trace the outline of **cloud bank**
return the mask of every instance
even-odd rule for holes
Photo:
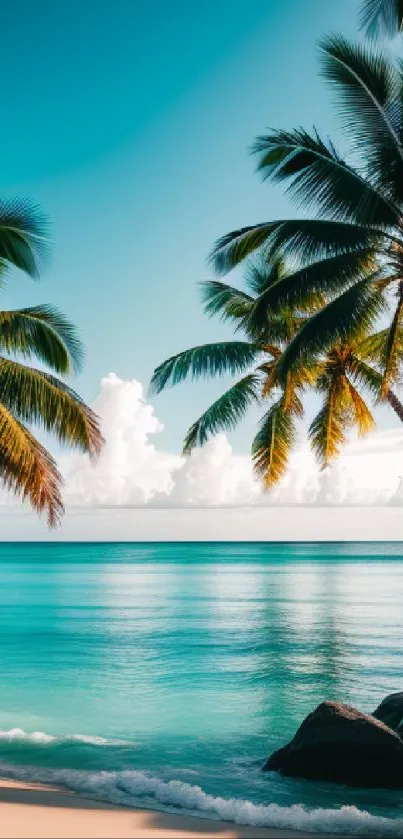
[[[235,454],[225,435],[219,435],[186,458],[164,451],[154,443],[154,437],[164,429],[150,404],[146,401],[141,383],[135,380],[125,381],[111,373],[101,381],[100,392],[94,404],[95,409],[101,418],[106,444],[99,460],[94,467],[85,456],[79,455],[62,459],[62,467],[66,480],[65,500],[68,506],[94,508],[100,507],[191,508],[251,508],[301,505],[324,506],[403,506],[403,429],[376,432],[367,439],[351,443],[331,470],[320,473],[307,446],[303,447],[293,455],[288,473],[283,482],[269,493],[264,493],[254,477],[249,456]]]

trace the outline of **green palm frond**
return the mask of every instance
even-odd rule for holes
[[[276,221],[232,231],[217,241],[210,257],[217,274],[225,274],[248,256],[260,249],[263,257],[270,263],[272,256],[278,254],[304,265],[326,257],[358,251],[363,252],[366,248],[370,251],[388,239],[388,233],[380,228],[349,223],[335,220],[313,219],[297,219]],[[251,287],[255,293],[260,294],[263,289],[259,287]],[[249,286],[248,275],[246,279]]]
[[[253,402],[260,402],[261,379],[257,374],[250,374],[237,382],[212,404],[190,428],[185,438],[183,449],[183,454],[189,454],[195,446],[201,446],[208,440],[209,436],[225,430],[233,430],[248,410]]]
[[[70,373],[72,369],[79,370],[83,359],[83,348],[73,325],[55,308],[46,305],[11,311],[0,311],[0,349],[9,353],[17,353],[26,358],[36,357],[56,372],[64,374]]]
[[[225,274],[268,241],[273,231],[273,223],[269,222],[265,223],[241,228],[223,236],[217,241],[210,256],[210,260],[214,265],[216,272],[220,275]]]
[[[284,381],[287,372],[291,371],[296,367],[308,356],[321,353],[339,341],[346,342],[360,337],[364,332],[369,332],[384,308],[384,299],[381,291],[367,279],[363,279],[333,300],[322,310],[307,320],[285,350],[278,366],[278,373],[280,381]]]
[[[399,134],[402,122],[402,77],[395,65],[388,61],[383,53],[365,45],[350,44],[346,39],[340,36],[333,36],[322,40],[322,71],[325,78],[335,87],[342,121],[342,127],[353,143],[353,149],[364,157],[367,171],[377,188],[393,195],[394,200],[399,201],[403,198],[403,151]]]
[[[286,267],[282,258],[278,256],[274,256],[269,259],[261,257],[256,258],[247,263],[244,276],[246,285],[255,296],[259,296],[268,288],[279,281],[286,273]]]
[[[218,376],[226,374],[234,375],[244,372],[256,361],[262,351],[256,344],[238,341],[229,342],[221,342],[197,346],[182,352],[168,359],[156,368],[153,374],[150,386],[150,392],[158,394],[168,386],[175,385],[185,379],[190,375],[192,379],[203,377]]]
[[[327,257],[372,249],[388,236],[384,230],[373,227],[360,225],[333,220],[319,219],[297,219],[295,220],[283,220],[272,223],[272,230],[265,244],[270,254],[280,253],[285,259],[289,258],[305,265]]]
[[[224,283],[219,281],[211,280],[200,283],[201,289],[201,295],[204,306],[204,311],[208,316],[220,315],[222,321],[231,320],[236,321],[245,316],[253,304],[253,298],[244,292]]]
[[[91,409],[87,407],[80,397],[63,382],[48,374],[5,358],[0,358],[0,384],[1,404],[22,423],[34,423],[55,434],[61,442],[80,449],[94,457],[99,454],[103,442],[98,419]]]
[[[48,254],[49,246],[47,222],[40,210],[35,206],[26,201],[1,201],[0,206],[0,272],[4,270],[11,265],[21,269],[33,278],[37,278],[41,267]]]
[[[273,314],[277,314],[285,308],[290,311],[309,308],[313,310],[318,307],[323,300],[323,295],[331,297],[343,291],[357,281],[368,276],[369,271],[376,268],[371,252],[364,251],[347,253],[329,257],[288,274],[261,294],[257,299],[244,319],[244,323],[264,323]]]
[[[252,445],[252,457],[255,472],[262,481],[266,489],[270,489],[281,480],[285,473],[289,462],[289,458],[297,438],[294,414],[289,410],[285,409],[284,396],[281,396],[279,400],[273,404],[263,418]]]
[[[371,334],[361,339],[355,348],[355,352],[358,357],[363,360],[378,365],[383,365],[387,354],[386,350],[390,333],[390,327]],[[395,327],[394,334],[394,339],[398,353],[403,358],[403,327]]]
[[[4,406],[0,401],[0,479],[5,489],[13,492],[23,500],[27,499],[38,514],[46,512],[49,526],[54,527],[58,524],[63,513],[63,504],[61,495],[62,479],[54,460],[47,451],[19,421]]]
[[[360,357],[360,344],[356,351],[352,356],[349,365],[349,375],[357,386],[364,389],[369,392],[371,396],[377,400],[380,398],[383,380],[382,374]]]
[[[361,28],[365,29],[367,37],[376,37],[385,33],[391,38],[403,29],[403,0],[363,0],[360,17],[360,24]]]
[[[392,201],[342,159],[331,144],[327,145],[316,133],[314,137],[301,129],[294,131],[274,131],[256,140],[253,151],[260,155],[259,168],[265,178],[269,178],[275,182],[288,181],[287,191],[305,208],[315,208],[330,219],[344,222],[349,221],[359,225],[368,225],[383,228],[399,223],[400,210]],[[259,238],[264,238],[262,229]]]

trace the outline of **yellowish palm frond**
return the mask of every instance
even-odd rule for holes
[[[337,457],[340,452],[340,448],[346,443],[346,381],[344,377],[342,381],[338,380],[332,383],[324,393],[323,405],[311,424],[308,434],[313,450],[321,468],[327,467],[333,459]]]
[[[375,421],[371,412],[357,390],[350,381],[347,380],[352,410],[352,421],[358,432],[359,436],[364,436],[374,430],[375,426]]]
[[[61,493],[62,479],[54,460],[47,450],[39,443],[28,429],[21,423],[0,403],[0,478],[5,488],[12,491],[23,500],[27,499],[38,514],[46,513],[49,526],[54,528],[59,522],[64,510]]]
[[[274,389],[278,387],[278,383],[276,377],[276,360],[268,363],[261,365],[259,369],[263,372],[265,377],[263,381],[262,390],[262,397],[267,398],[271,394]]]

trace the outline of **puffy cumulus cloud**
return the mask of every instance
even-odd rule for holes
[[[292,457],[289,470],[281,484],[268,493],[263,493],[253,474],[249,456],[235,454],[225,435],[219,435],[186,458],[165,452],[154,444],[153,437],[163,430],[153,408],[145,399],[142,385],[137,381],[124,381],[112,373],[101,381],[101,390],[93,406],[101,418],[106,444],[98,462],[93,466],[85,456],[76,456],[64,462],[67,504],[78,506],[219,507],[240,507],[304,505],[403,505],[403,489],[400,478],[403,473],[403,429],[378,432],[367,439],[351,443],[332,468],[320,474],[308,447],[303,447]]]
[[[80,455],[61,463],[66,479],[66,502],[73,504],[106,505],[144,505],[157,494],[169,495],[173,487],[173,475],[182,462],[180,458],[158,450],[148,437],[163,430],[163,426],[156,417],[152,406],[145,401],[142,386],[138,381],[123,381],[113,373],[101,380],[100,392],[92,407],[102,420],[102,429],[106,444],[97,463],[93,465],[86,456]]]

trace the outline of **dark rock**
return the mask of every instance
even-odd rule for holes
[[[403,692],[398,692],[389,695],[385,698],[373,713],[373,716],[395,731],[401,736],[403,735]]]
[[[263,768],[264,771],[276,770],[287,776],[298,777],[308,779],[329,781],[361,787],[373,787],[395,789],[403,788],[403,742],[397,734],[380,721],[345,704],[328,701],[320,704],[304,721],[289,744],[275,752],[270,756]]]

